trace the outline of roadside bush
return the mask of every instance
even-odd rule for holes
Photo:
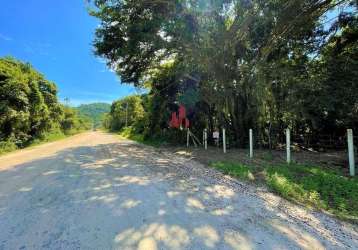
[[[148,145],[156,147],[160,146],[166,143],[166,141],[162,139],[156,138],[148,138],[148,139],[142,134],[137,133],[136,128],[135,128],[131,126],[129,127],[124,127],[119,133],[120,136],[124,138],[125,138],[142,143]]]
[[[17,149],[17,147],[15,143],[10,141],[3,141],[1,142],[0,143],[0,154],[2,154],[13,151]]]
[[[38,143],[43,140],[51,140],[62,137],[64,133],[70,135],[90,128],[89,123],[85,118],[80,118],[73,108],[67,107],[63,105],[58,101],[57,94],[57,88],[55,83],[49,81],[39,72],[32,67],[29,63],[25,63],[10,57],[0,58],[0,142],[0,152],[8,152],[17,148],[21,148]],[[58,131],[61,127],[62,131]]]
[[[66,137],[66,136],[63,131],[59,128],[54,128],[54,129],[46,133],[45,133],[40,137],[33,140],[29,145],[30,146],[32,146],[40,144],[44,142],[50,142],[58,140]]]

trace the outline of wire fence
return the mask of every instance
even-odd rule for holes
[[[293,162],[304,162],[312,158],[315,162],[344,167],[349,166],[349,172],[351,176],[355,175],[355,161],[358,157],[358,136],[348,135],[349,131],[344,135],[321,134],[321,135],[297,133],[293,133],[289,130],[278,131],[270,131],[270,133],[260,134],[252,130],[252,135],[250,140],[250,131],[235,137],[232,133],[225,132],[225,140],[223,130],[215,131],[220,133],[219,139],[215,140],[213,133],[214,131],[203,132],[202,139],[202,144],[205,149],[205,143],[209,146],[215,146],[224,153],[239,148],[236,146],[241,145],[241,149],[245,149],[251,157],[255,157],[253,151],[258,150],[265,151],[269,150],[279,152],[280,157],[285,158],[288,163]],[[241,140],[239,143],[237,138]],[[225,141],[225,147],[223,143]]]
[[[318,152],[333,151],[347,151],[347,134],[341,136],[328,134],[296,134],[291,132],[291,145],[300,150],[314,151]],[[253,130],[253,144],[255,148],[264,149],[284,149],[286,142],[286,137],[285,130],[281,131],[272,131],[269,135],[265,133],[265,134],[256,133]],[[236,148],[238,147],[249,148],[249,129],[247,133],[243,133],[238,139],[234,138],[233,134],[228,134],[226,131],[226,140],[227,148]],[[215,145],[215,142],[209,130],[208,133],[208,145]],[[354,136],[354,144],[358,147],[358,136]],[[220,132],[220,137],[222,138],[222,130]],[[222,140],[220,138],[220,145],[222,145]]]

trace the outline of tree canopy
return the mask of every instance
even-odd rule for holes
[[[55,131],[66,133],[88,128],[88,123],[78,117],[76,111],[59,103],[57,96],[57,87],[53,82],[46,80],[44,76],[33,68],[30,64],[22,62],[10,57],[0,58],[0,142],[9,142],[14,144],[19,147],[25,146],[33,140],[44,137],[47,133]]]
[[[265,1],[259,0],[173,0],[147,1],[95,0],[91,14],[101,19],[101,26],[97,28],[94,42],[95,54],[107,59],[107,65],[116,71],[123,83],[149,87],[148,134],[153,135],[168,127],[169,115],[179,104],[183,104],[188,108],[193,130],[202,130],[205,126],[212,130],[216,127],[224,127],[232,134],[233,142],[238,145],[245,143],[248,128],[254,128],[263,142],[271,141],[271,136],[287,127],[292,129],[297,133],[309,136],[316,132],[324,134],[331,133],[342,134],[347,127],[358,128],[357,28],[357,2],[350,0],[296,0],[292,1],[274,0]]]
[[[114,131],[120,130],[126,126],[134,126],[143,128],[143,124],[145,121],[145,116],[144,109],[141,97],[137,95],[132,95],[134,96],[129,96],[117,101],[113,102],[110,111],[107,115],[104,122],[106,127]]]

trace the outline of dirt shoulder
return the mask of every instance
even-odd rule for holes
[[[351,223],[358,224],[358,177],[350,177],[346,160],[347,156],[345,152],[320,152],[294,151],[292,164],[286,164],[285,151],[270,150],[255,150],[253,159],[249,158],[248,150],[242,149],[230,149],[225,155],[220,148],[210,147],[207,151],[202,148],[169,147],[166,149],[177,155],[180,155],[200,162],[206,166],[214,167],[226,174],[239,179],[244,182],[262,188],[266,187],[275,193],[286,199],[311,209],[321,211]]]
[[[62,139],[47,143],[42,143],[38,145],[29,147],[30,148],[19,149],[15,151],[7,153],[4,155],[0,156],[0,170],[5,170],[17,165],[28,162],[32,160],[41,158],[42,157],[47,157],[55,154],[60,151],[78,143],[80,143],[87,140],[89,135],[94,135],[94,132],[84,132],[79,134],[75,135]]]
[[[248,149],[228,149],[226,154],[223,153],[221,148],[213,147],[209,147],[207,151],[200,147],[196,148],[192,147],[188,149],[185,147],[180,147],[170,146],[165,148],[167,150],[173,153],[194,159],[204,164],[208,165],[213,162],[225,161],[234,162],[239,162],[250,165],[267,165],[284,164],[286,161],[286,152],[283,150],[271,150],[255,149],[253,159],[249,159],[249,153]],[[317,152],[302,151],[292,151],[292,161],[299,164],[306,165],[315,165],[330,169],[338,169],[343,175],[348,176],[349,172],[347,153],[343,151]]]

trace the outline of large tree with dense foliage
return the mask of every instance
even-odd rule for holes
[[[84,121],[80,121],[72,108],[66,107],[59,103],[57,97],[57,88],[55,84],[45,79],[45,77],[34,69],[31,65],[9,57],[0,58],[0,142],[9,142],[21,147],[36,139],[43,137],[49,132],[54,131],[58,131],[68,133],[72,130],[77,130],[86,127]],[[71,112],[72,116],[67,115]]]
[[[121,1],[97,0],[92,14],[101,20],[101,26],[97,28],[94,44],[96,54],[105,58],[110,66],[120,75],[122,82],[150,88],[151,106],[156,108],[149,110],[149,134],[154,134],[168,125],[168,116],[178,103],[185,104],[189,110],[193,130],[200,130],[204,127],[226,127],[237,145],[245,143],[248,128],[254,128],[263,143],[271,141],[276,132],[290,126],[296,133],[311,134],[315,131],[327,133],[336,129],[340,134],[346,126],[357,126],[356,118],[357,92],[349,91],[357,88],[357,71],[356,67],[357,45],[357,1],[341,0],[322,0],[318,1],[304,0],[287,1],[235,0],[201,0]],[[335,20],[326,23],[324,18],[327,13],[336,14],[343,8]]]

